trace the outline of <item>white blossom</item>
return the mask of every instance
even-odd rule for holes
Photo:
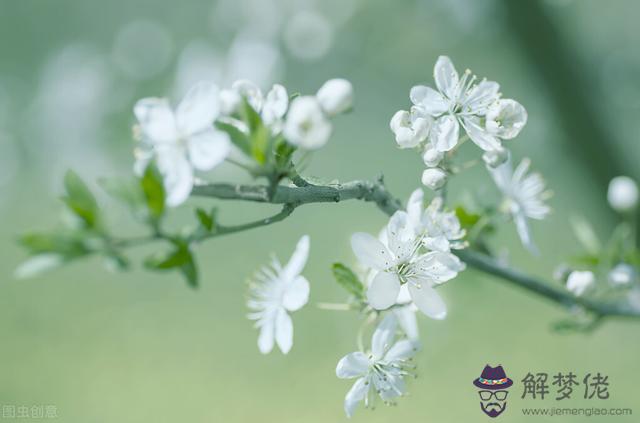
[[[327,115],[332,116],[345,112],[351,108],[353,103],[353,86],[348,80],[340,78],[327,80],[318,91],[316,96],[323,110]]]
[[[624,286],[629,285],[636,280],[637,275],[634,267],[628,264],[624,263],[618,263],[614,268],[609,271],[608,278],[609,282],[614,286]]]
[[[296,146],[308,150],[312,150],[319,149],[327,143],[332,131],[332,127],[315,96],[302,96],[294,99],[291,103],[290,108],[285,121],[283,133],[287,141]]]
[[[544,181],[541,175],[537,173],[527,174],[530,164],[530,159],[523,159],[513,172],[510,160],[495,168],[487,167],[497,186],[504,196],[503,209],[510,214],[514,221],[521,241],[526,248],[535,253],[537,250],[531,236],[527,220],[528,218],[542,220],[550,213],[550,208],[544,202],[549,193],[545,189]]]
[[[444,210],[443,201],[439,196],[435,197],[427,207],[423,209],[423,199],[424,195],[422,190],[416,189],[411,195],[407,205],[407,212],[409,221],[414,229],[416,236],[422,236],[423,245],[430,250],[448,252],[452,249],[456,249],[463,248],[465,244],[462,240],[466,235],[455,213],[451,211]]]
[[[208,83],[200,83],[193,87],[174,111],[166,99],[146,98],[138,101],[133,109],[141,130],[141,144],[136,153],[135,170],[139,175],[154,157],[159,170],[163,177],[164,186],[167,193],[166,202],[168,206],[177,206],[187,199],[193,186],[194,170],[209,171],[225,160],[230,150],[230,140],[226,133],[216,130],[213,124],[220,112],[219,91],[215,85]]]
[[[270,265],[261,269],[250,287],[251,298],[248,302],[248,306],[253,312],[249,315],[250,319],[257,321],[256,326],[260,331],[258,346],[261,353],[265,354],[271,351],[275,342],[283,353],[287,354],[292,347],[293,339],[293,327],[291,319],[288,313],[298,310],[307,303],[309,294],[309,282],[301,273],[307,261],[309,252],[309,237],[305,235],[299,241],[293,254],[288,263],[284,266],[274,257]]]
[[[228,116],[237,111],[244,97],[247,102],[260,116],[265,126],[269,127],[272,134],[279,134],[282,130],[284,117],[287,112],[289,104],[289,99],[287,91],[285,87],[279,84],[274,84],[269,92],[265,96],[257,85],[250,81],[246,80],[239,80],[232,83],[232,89],[222,90],[220,96],[224,111]],[[249,129],[243,123],[231,118],[232,123],[245,132]]]
[[[619,176],[612,179],[609,184],[607,197],[609,203],[613,209],[619,212],[627,212],[636,208],[638,204],[638,199],[639,195],[638,191],[638,187],[634,180],[626,176]]]
[[[418,348],[416,344],[410,340],[406,339],[395,341],[397,325],[396,317],[392,314],[388,314],[377,327],[373,334],[371,344],[371,350],[366,353],[359,351],[348,354],[339,361],[336,368],[337,377],[343,379],[357,379],[346,395],[344,403],[344,409],[347,417],[351,417],[360,402],[364,402],[365,407],[372,406],[374,399],[371,395],[372,390],[386,403],[391,403],[394,399],[403,395],[406,391],[404,377],[413,374],[408,371],[414,367],[408,362],[415,354]]]
[[[431,116],[436,120],[431,130],[430,137],[435,147],[439,150],[445,152],[454,148],[459,142],[460,125],[464,128],[472,141],[485,151],[493,150],[499,146],[500,142],[496,137],[485,130],[482,121],[487,112],[488,107],[499,99],[499,86],[496,82],[483,80],[476,84],[476,77],[467,69],[460,78],[449,57],[439,56],[434,68],[434,75],[437,91],[427,86],[415,86],[411,89],[410,96],[411,102],[423,113]]]
[[[447,252],[434,251],[422,252],[423,236],[415,236],[415,230],[409,220],[409,215],[403,211],[398,211],[391,218],[386,229],[386,244],[367,233],[356,233],[351,238],[351,245],[355,255],[363,265],[377,271],[367,290],[367,300],[374,309],[383,310],[389,308],[397,302],[402,285],[406,285],[412,301],[425,315],[439,320],[446,316],[446,306],[433,287],[454,278],[465,266],[455,255]]]
[[[567,289],[577,296],[581,296],[586,290],[592,287],[595,283],[595,278],[594,274],[590,271],[574,271],[569,274],[566,285]]]
[[[421,181],[424,185],[432,190],[437,190],[441,188],[445,185],[447,179],[447,175],[445,171],[439,168],[428,168],[423,171]]]
[[[527,113],[524,107],[516,101],[511,99],[499,99],[487,109],[485,126],[488,133],[502,139],[513,139],[518,135],[527,122]]]
[[[396,142],[400,148],[412,148],[416,147],[426,139],[428,135],[433,121],[431,117],[418,114],[414,109],[410,112],[402,110],[395,113],[390,122],[390,128],[395,135]]]

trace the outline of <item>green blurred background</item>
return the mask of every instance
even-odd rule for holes
[[[131,171],[131,107],[138,97],[153,95],[178,99],[190,84],[204,78],[227,84],[239,77],[252,78],[266,89],[271,82],[282,82],[292,91],[312,93],[328,78],[340,76],[353,80],[357,96],[354,113],[337,119],[330,144],[316,154],[304,174],[331,179],[373,178],[383,171],[390,190],[403,199],[418,186],[422,164],[416,154],[397,150],[387,124],[394,111],[408,107],[408,91],[415,83],[432,83],[432,67],[438,55],[448,54],[460,70],[466,68],[500,82],[504,94],[526,105],[530,121],[521,135],[509,144],[516,157],[530,156],[553,190],[553,216],[533,228],[542,256],[533,258],[522,249],[511,226],[500,231],[496,243],[516,266],[549,279],[555,265],[579,249],[567,225],[572,215],[586,216],[605,237],[616,222],[605,201],[607,179],[623,172],[638,179],[640,90],[639,3],[632,0],[466,1],[300,0],[138,1],[0,0],[0,382],[0,405],[56,405],[59,422],[322,422],[345,421],[341,401],[352,383],[335,378],[334,367],[341,356],[355,349],[356,314],[318,310],[313,303],[345,299],[329,273],[333,261],[354,262],[347,238],[355,231],[377,232],[386,219],[375,207],[358,202],[306,206],[278,225],[211,241],[197,251],[203,277],[199,291],[190,290],[176,274],[150,274],[139,269],[123,274],[108,273],[97,259],[79,263],[31,280],[14,280],[11,272],[25,256],[14,241],[21,232],[54,227],[62,211],[59,197],[63,172],[71,167],[89,180]],[[419,376],[397,407],[357,411],[353,421],[484,421],[472,381],[486,364],[502,364],[516,382],[502,422],[551,421],[555,418],[522,417],[519,408],[564,406],[553,400],[521,400],[520,379],[528,372],[600,372],[609,376],[611,398],[606,401],[574,399],[568,406],[640,408],[638,396],[640,324],[630,321],[608,321],[592,335],[559,335],[550,325],[567,314],[562,309],[505,283],[470,270],[441,289],[450,313],[443,323],[419,318],[425,350],[417,357]],[[304,232],[312,237],[311,257],[305,273],[313,286],[309,305],[294,315],[295,345],[288,356],[258,354],[257,333],[245,316],[246,278],[274,252],[284,261]],[[479,167],[454,180],[452,198],[462,200],[466,191],[497,195],[485,171]],[[238,222],[273,212],[269,206],[219,202],[222,220]],[[125,233],[137,233],[124,211],[102,196],[112,226]],[[211,174],[214,180],[246,180],[236,169],[224,167]],[[609,421],[598,417],[563,417],[563,421]],[[188,211],[176,215],[174,225],[186,222]],[[635,416],[608,419],[631,423]]]

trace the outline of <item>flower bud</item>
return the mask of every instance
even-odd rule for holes
[[[633,267],[628,264],[624,263],[619,263],[610,271],[608,275],[608,279],[611,285],[618,286],[628,285],[635,280],[636,273]]]
[[[626,176],[619,176],[612,179],[609,184],[607,197],[609,203],[613,209],[619,212],[627,212],[636,208],[638,203],[638,187],[633,179]]]
[[[509,158],[510,154],[508,150],[500,146],[499,148],[485,152],[482,157],[483,161],[491,168],[496,168],[506,162]]]
[[[434,191],[439,189],[443,187],[445,183],[447,178],[447,174],[441,169],[437,168],[429,168],[424,171],[421,179],[423,184]]]
[[[569,274],[566,285],[567,289],[577,296],[581,296],[586,290],[595,284],[595,277],[592,271],[574,271]]]
[[[339,78],[326,81],[318,91],[316,96],[324,112],[328,115],[333,116],[344,112],[352,107],[353,99],[353,89],[352,85],[348,80]]]
[[[423,160],[426,166],[431,167],[436,167],[444,157],[444,152],[438,151],[435,147],[428,147],[423,155]]]

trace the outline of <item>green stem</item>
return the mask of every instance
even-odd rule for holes
[[[402,208],[401,202],[388,193],[381,178],[375,182],[358,180],[340,184],[326,185],[303,184],[296,187],[278,185],[269,197],[268,186],[254,185],[211,184],[195,186],[192,195],[227,200],[237,200],[298,206],[313,203],[339,202],[354,199],[375,203],[379,209],[389,216]],[[625,301],[609,302],[600,302],[574,296],[566,290],[555,287],[551,284],[520,271],[503,265],[489,255],[470,250],[463,250],[455,252],[467,265],[479,271],[490,274],[546,299],[571,309],[578,306],[599,316],[640,317],[640,311]],[[264,225],[259,221],[231,228],[227,233],[237,232]],[[271,218],[270,223],[284,219],[288,214],[284,211]]]

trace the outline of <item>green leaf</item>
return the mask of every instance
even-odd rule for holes
[[[87,247],[83,241],[82,235],[74,232],[62,232],[58,233],[35,233],[23,235],[19,240],[19,243],[30,251],[34,255],[46,253],[53,253],[61,255],[67,259],[79,257],[87,254],[92,251]]]
[[[570,221],[572,228],[577,239],[589,254],[594,255],[598,255],[602,249],[601,244],[592,226],[585,218],[578,216],[573,216]]]
[[[291,158],[297,147],[291,145],[287,142],[280,136],[275,142],[275,157],[276,167],[281,170],[287,170],[291,164]]]
[[[249,128],[250,152],[250,156],[260,164],[265,164],[267,160],[270,143],[271,139],[269,129],[264,125],[260,116],[253,108],[246,99],[244,99],[241,114],[245,123],[246,123]]]
[[[473,227],[480,220],[481,216],[477,214],[469,213],[465,208],[461,206],[457,206],[455,209],[455,213],[463,229],[469,229]]]
[[[112,197],[120,201],[129,207],[131,211],[138,214],[145,205],[145,197],[140,185],[135,179],[127,178],[103,178],[98,181],[102,188]]]
[[[85,224],[88,228],[97,228],[99,224],[99,212],[97,202],[95,198],[87,186],[75,172],[70,170],[65,174],[64,181],[64,185],[66,194],[62,199],[67,205]]]
[[[150,257],[145,260],[145,265],[148,269],[161,271],[168,270],[178,270],[185,278],[188,284],[194,288],[198,286],[198,271],[192,254],[187,244],[181,241],[174,241],[175,249],[167,254],[156,254]]]
[[[345,265],[341,263],[334,263],[332,267],[332,271],[335,279],[345,290],[359,299],[364,298],[364,286],[362,283],[352,270]]]
[[[144,174],[140,181],[141,186],[149,213],[150,216],[153,221],[158,221],[162,216],[165,210],[165,193],[162,178],[155,166],[149,165],[146,169]]]
[[[252,156],[251,147],[251,142],[248,136],[243,132],[235,126],[229,123],[225,122],[216,122],[215,125],[219,130],[226,132],[229,136],[232,143],[248,156]]]
[[[215,218],[217,210],[215,208],[208,214],[203,208],[196,208],[196,215],[202,227],[206,229],[208,232],[212,232],[215,227]]]

